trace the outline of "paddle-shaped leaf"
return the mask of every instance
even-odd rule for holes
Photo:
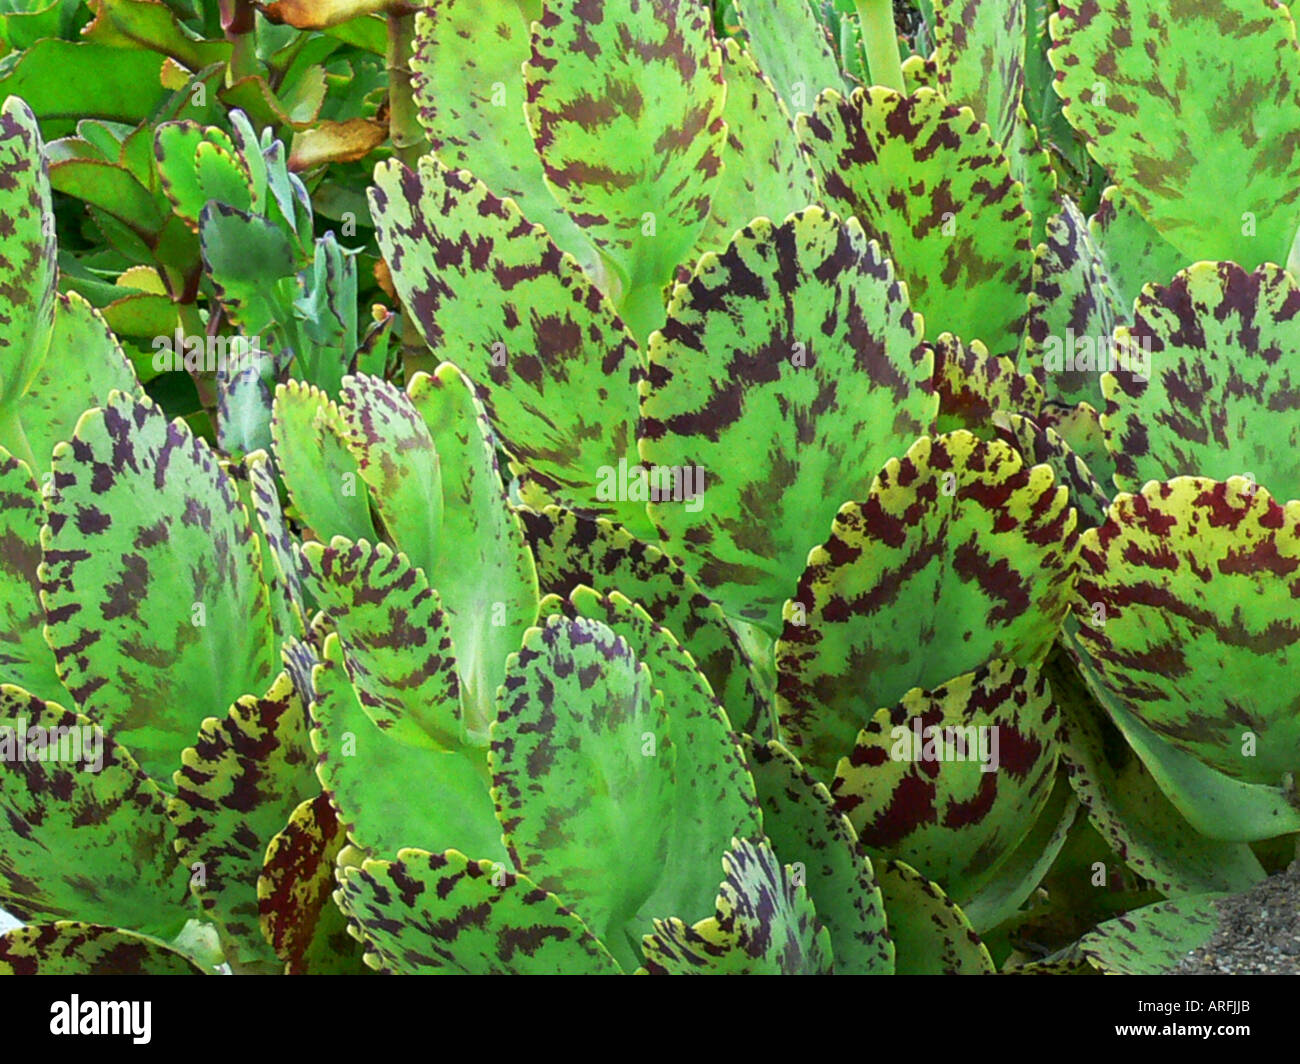
[[[1032,829],[1050,797],[1057,763],[1060,717],[1040,670],[994,659],[986,668],[959,676],[932,691],[912,690],[895,705],[879,711],[860,733],[853,748],[839,762],[830,790],[838,809],[849,818],[868,853],[902,860],[939,884],[959,904],[978,895]]]
[[[847,503],[835,518],[830,539],[814,551],[785,614],[786,625],[776,649],[779,710],[794,751],[825,774],[853,747],[859,732],[881,707],[892,705],[915,686],[930,690],[997,657],[1023,665],[1041,662],[1069,608],[1077,548],[1074,512],[1048,466],[1028,466],[1007,444],[959,432],[918,440],[901,461],[892,458],[862,502]]]
[[[18,687],[0,685],[0,819],[6,826],[0,860],[0,907],[27,922],[75,918],[172,937],[180,931],[193,910],[188,903],[188,873],[177,860],[173,848],[177,833],[165,815],[163,791],[144,773],[129,752],[87,718],[35,697]]]
[[[1051,60],[1065,116],[1140,213],[1190,261],[1217,259],[1237,261],[1248,269],[1267,261],[1284,263],[1300,220],[1300,157],[1291,147],[1300,113],[1300,59],[1294,23],[1285,5],[1254,0],[1218,0],[1211,4],[1167,4],[1152,0],[1132,0],[1119,6],[1069,0],[1051,19]]]
[[[968,108],[957,109],[932,90],[921,89],[909,97],[881,87],[855,90],[847,99],[833,90],[822,94],[813,113],[798,119],[799,136],[810,152],[829,206],[844,216],[856,216],[867,233],[879,240],[906,285],[911,305],[925,319],[930,337],[949,331],[968,341],[981,340],[993,355],[1015,357],[1026,312],[1031,270],[1030,219],[1004,153]]]
[[[548,486],[584,506],[618,514],[644,532],[644,507],[597,499],[600,469],[630,455],[635,437],[636,404],[635,385],[642,372],[636,346],[605,298],[572,260],[560,251],[541,228],[529,224],[512,201],[499,199],[469,173],[450,171],[431,158],[424,159],[417,174],[393,162],[377,168],[370,200],[380,245],[398,291],[435,354],[456,361],[481,388],[484,405],[507,450]]]
[[[995,969],[988,951],[963,912],[940,888],[903,862],[890,860],[877,863],[877,875],[887,912],[889,932],[894,941],[896,954],[896,974],[993,974]]]
[[[663,321],[663,289],[700,234],[721,169],[726,132],[723,111],[726,89],[708,6],[698,0],[659,0],[631,5],[607,0],[549,0],[533,29],[532,53],[525,67],[527,118],[552,192],[613,266],[621,293],[617,306],[640,342]]]
[[[192,889],[208,919],[215,921],[221,932],[227,962],[238,971],[277,971],[277,958],[261,934],[257,886],[267,845],[299,804],[317,791],[302,695],[283,671],[262,696],[243,696],[221,718],[208,718],[199,728],[197,741],[180,755],[181,768],[173,774],[177,795],[168,801],[168,814],[179,836],[178,853],[192,875]]]
[[[156,778],[167,779],[203,719],[223,713],[244,693],[266,689],[275,674],[268,592],[261,578],[258,542],[234,487],[206,443],[196,438],[182,420],[170,423],[155,403],[112,391],[105,406],[86,412],[70,442],[59,443],[53,455],[53,490],[44,496],[49,520],[42,532],[42,597],[59,674],[84,714],[112,729],[115,738],[129,745],[144,769]]]
[[[1267,490],[1237,476],[1223,483],[1200,476],[1148,483],[1140,494],[1116,496],[1105,524],[1082,535],[1076,607],[1079,643],[1105,696],[1175,747],[1236,781],[1276,785],[1300,768],[1300,715],[1296,714],[1292,679],[1300,652],[1300,624],[1292,620],[1294,599],[1300,595],[1300,501],[1278,503]]]
[[[577,914],[568,909],[557,896],[538,887],[528,877],[487,861],[472,861],[453,849],[440,854],[405,848],[391,861],[361,860],[345,851],[340,860],[338,904],[353,922],[367,951],[366,962],[381,972],[413,974],[621,974],[620,966]]]
[[[686,567],[729,613],[776,632],[780,610],[816,533],[846,499],[864,496],[876,471],[932,425],[937,401],[930,384],[932,358],[920,340],[921,327],[890,264],[853,219],[845,223],[813,206],[777,224],[759,218],[738,233],[724,253],[703,256],[691,281],[675,290],[666,327],[651,340],[649,379],[642,388],[641,459],[676,476],[672,501],[649,504],[655,524],[682,553]]]
[[[1168,286],[1148,285],[1137,299],[1132,328],[1118,331],[1119,348],[1150,367],[1147,375],[1116,374],[1104,384],[1108,402],[1101,421],[1107,447],[1115,457],[1118,488],[1135,492],[1146,482],[1196,474],[1218,480],[1244,475],[1267,488],[1279,501],[1300,498],[1300,376],[1290,365],[1300,348],[1300,288],[1283,268],[1265,264],[1250,274],[1234,264],[1202,262],[1179,273]]]
[[[808,0],[790,0],[779,5],[768,0],[733,0],[732,6],[738,18],[746,45],[792,114],[808,112],[823,88],[843,88],[845,82],[829,38],[817,19]],[[732,90],[728,78],[728,93]]]
[[[204,973],[191,959],[156,939],[119,928],[73,921],[32,924],[0,935],[0,975],[50,975],[73,976],[102,975],[199,975]]]
[[[1026,0],[940,0],[934,4],[933,32],[940,90],[953,103],[970,106],[977,119],[989,124],[994,140],[1007,147],[1011,142],[1025,87]]]

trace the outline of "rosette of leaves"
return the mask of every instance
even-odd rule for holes
[[[155,135],[154,152],[162,186],[176,216],[199,237],[204,269],[226,324],[251,346],[217,369],[218,439],[226,451],[250,451],[270,447],[270,407],[275,383],[291,377],[305,381],[336,397],[344,374],[357,369],[381,372],[386,355],[383,339],[392,316],[385,314],[359,339],[356,255],[340,246],[332,232],[315,238],[313,207],[303,182],[289,168],[287,150],[268,127],[259,139],[247,117],[238,110],[230,112],[232,134],[186,121],[163,124]]]

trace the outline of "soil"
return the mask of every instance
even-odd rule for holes
[[[1218,905],[1223,922],[1210,941],[1184,958],[1173,974],[1300,974],[1300,861],[1296,861],[1284,872],[1273,876],[1248,891],[1222,899]]]

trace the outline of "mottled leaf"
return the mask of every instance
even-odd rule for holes
[[[994,356],[1014,356],[1019,346],[1031,277],[1030,219],[1004,153],[968,108],[957,109],[932,90],[922,89],[910,97],[877,87],[856,90],[847,98],[831,90],[822,95],[813,114],[798,119],[799,135],[811,154],[830,208],[857,217],[868,234],[878,239],[906,285],[912,308],[924,316],[930,337],[949,331],[968,342],[980,339]]]
[[[940,90],[953,103],[970,106],[977,119],[988,124],[996,142],[1005,146],[1011,141],[1025,86],[1025,65],[1024,61],[1026,0],[944,0],[934,4],[933,35]]]
[[[931,357],[920,341],[920,325],[890,264],[857,225],[812,206],[778,224],[759,218],[738,233],[723,254],[705,254],[690,282],[675,289],[665,329],[651,340],[649,381],[642,387],[641,458],[648,465],[680,476],[671,501],[650,503],[651,517],[676,549],[683,551],[685,566],[728,612],[774,632],[793,577],[825,523],[844,500],[864,495],[876,471],[933,423],[937,400],[930,386]]]
[[[809,111],[820,92],[827,88],[842,88],[845,83],[834,49],[824,29],[819,25],[808,0],[783,0],[779,4],[769,0],[733,0],[732,5],[740,24],[745,44],[792,114]]]
[[[1207,944],[1219,927],[1222,919],[1217,904],[1223,894],[1209,894],[1157,903],[1131,912],[1102,924],[1080,940],[1077,947],[1082,956],[1106,974],[1125,975],[1165,975],[1175,970],[1186,955]]]
[[[584,923],[557,896],[538,887],[528,877],[487,861],[472,861],[453,849],[440,854],[404,848],[393,861],[366,860],[340,867],[337,903],[355,923],[367,951],[367,962],[382,972],[414,974],[621,974],[620,966]]]
[[[204,973],[192,960],[156,939],[120,928],[73,921],[57,921],[19,927],[0,936],[0,975],[86,976],[91,975],[200,975]]]
[[[877,875],[886,908],[889,932],[895,943],[897,975],[994,974],[995,968],[987,949],[960,908],[946,896],[941,889],[904,863],[890,860],[876,864]]]
[[[1048,466],[1027,466],[1010,446],[961,432],[919,439],[901,461],[892,458],[861,502],[846,503],[835,519],[830,538],[813,552],[785,613],[786,625],[776,649],[780,718],[796,754],[825,773],[854,746],[860,730],[881,707],[892,705],[914,687],[932,689],[997,657],[1023,665],[1042,661],[1068,611],[1076,561],[1075,514]]]
[[[820,925],[806,887],[793,880],[789,866],[783,865],[768,844],[737,840],[722,857],[724,879],[717,894],[716,915],[691,926],[676,918],[654,921],[655,932],[642,940],[647,970],[654,974],[738,974],[809,975],[830,974],[834,963],[829,932]]]
[[[196,438],[182,420],[169,423],[162,410],[150,401],[112,391],[105,406],[86,412],[70,442],[59,443],[53,454],[53,490],[44,496],[49,521],[42,532],[42,599],[47,613],[47,632],[61,677],[84,714],[112,729],[151,775],[166,779],[201,720],[225,710],[244,693],[266,689],[274,675],[272,631],[266,587],[261,579],[258,543],[234,487],[206,443]]]
[[[1151,0],[1132,0],[1120,6],[1070,0],[1050,20],[1051,60],[1066,119],[1089,141],[1089,149],[1143,216],[1190,260],[1231,259],[1249,269],[1265,261],[1284,262],[1300,221],[1300,158],[1294,150],[1300,106],[1300,59],[1294,23],[1283,4],[1246,0],[1167,4]]]

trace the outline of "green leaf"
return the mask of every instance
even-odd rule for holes
[[[720,608],[679,564],[657,547],[604,519],[592,520],[551,505],[540,512],[525,508],[519,510],[536,560],[541,590],[566,599],[578,586],[588,586],[605,595],[617,590],[645,609],[649,616],[685,643],[738,732],[772,734],[775,722],[755,664]]]
[[[405,848],[394,861],[368,860],[340,867],[339,905],[354,922],[367,949],[367,962],[378,970],[391,973],[518,974],[621,974],[620,966],[579,917],[556,896],[538,887],[525,875],[513,873],[489,861],[471,861],[453,849],[440,854]]]
[[[283,342],[284,331],[291,321],[292,301],[299,291],[296,276],[299,265],[293,243],[280,226],[262,217],[219,202],[209,202],[199,213],[199,231],[203,262],[217,297],[230,320],[263,350],[273,351]]]
[[[544,226],[553,241],[589,269],[596,265],[596,250],[571,216],[557,203],[545,181],[541,157],[537,154],[524,112],[526,88],[521,70],[531,54],[530,17],[516,0],[448,0],[416,14],[414,54],[411,63],[414,99],[431,148],[448,168],[473,172],[497,197],[513,199],[527,218]]]
[[[724,115],[727,131],[722,174],[712,194],[709,217],[696,246],[701,251],[725,248],[736,232],[756,217],[782,218],[822,199],[816,179],[799,145],[790,115],[770,81],[762,74],[751,56],[733,39],[721,42],[727,93]]]
[[[25,922],[77,918],[172,937],[180,931],[188,917],[188,872],[177,861],[172,847],[177,834],[165,815],[163,793],[125,749],[87,718],[29,694],[20,688],[0,685],[0,815],[6,827],[0,861],[0,906]]]
[[[337,635],[329,635],[313,674],[314,693],[311,706],[312,746],[318,756],[317,775],[351,841],[355,846],[375,854],[394,854],[409,843],[424,843],[443,848],[457,847],[500,863],[507,860],[489,789],[490,777],[483,748],[460,747],[447,752],[405,744],[376,727],[364,710],[343,666],[343,652]]]
[[[360,945],[347,933],[347,921],[333,901],[336,861],[347,840],[328,799],[322,794],[299,805],[290,816],[288,825],[269,842],[258,886],[260,917],[263,933],[285,965],[285,974],[366,974]]]
[[[1096,212],[1089,220],[1089,228],[1093,242],[1101,253],[1114,290],[1114,298],[1126,317],[1144,286],[1149,283],[1165,284],[1187,264],[1188,258],[1171,246],[1137,211],[1113,184],[1104,190]],[[1201,256],[1198,251],[1189,258],[1198,260]]]
[[[302,546],[302,574],[304,582],[337,631],[348,676],[360,704],[376,728],[400,743],[440,751],[453,750],[464,741],[458,680],[451,633],[438,594],[429,587],[424,571],[384,544],[355,543],[337,536],[328,547],[312,542]]]
[[[1090,150],[1142,216],[1190,261],[1207,259],[1234,260],[1249,270],[1263,262],[1284,262],[1300,221],[1300,160],[1279,146],[1300,116],[1300,59],[1295,26],[1286,7],[1249,0],[1217,0],[1212,4],[1164,4],[1135,0],[1122,9],[1090,3],[1064,5],[1051,19],[1051,60],[1066,119],[1088,140]]]
[[[339,406],[340,437],[355,459],[360,476],[370,488],[370,497],[387,536],[396,547],[429,573],[439,552],[439,539],[443,518],[443,494],[439,456],[426,425],[407,394],[384,379],[357,374],[343,379]]]
[[[1085,461],[1051,424],[1042,425],[1032,418],[1016,414],[1006,416],[1000,436],[1015,447],[1028,462],[1049,465],[1057,481],[1068,489],[1070,499],[1079,517],[1079,528],[1084,529],[1099,526],[1104,520],[1112,492],[1104,490]]]
[[[524,109],[551,191],[612,265],[621,291],[618,310],[640,343],[663,321],[663,289],[700,235],[718,179],[726,134],[723,110],[726,92],[720,52],[713,37],[709,14],[698,0],[664,0],[632,6],[607,0],[549,0],[533,30],[531,56],[523,68],[527,89]],[[638,143],[648,150],[627,150]]]
[[[45,617],[39,596],[40,533],[43,522],[40,494],[28,466],[0,450],[0,576],[0,683],[10,684],[72,704],[56,672],[54,656],[43,634]]]
[[[71,439],[79,418],[86,409],[104,404],[114,389],[142,400],[144,395],[132,366],[98,310],[76,293],[58,296],[46,360],[34,377],[21,404],[23,427],[43,475],[57,443]]]
[[[296,541],[289,529],[281,505],[273,463],[263,450],[246,456],[243,465],[248,477],[248,507],[256,517],[261,547],[261,573],[270,598],[277,644],[282,645],[288,638],[302,636],[308,628],[307,614],[295,552]]]
[[[1115,326],[1129,319],[1129,307],[1118,302],[1106,264],[1081,213],[1067,196],[1061,211],[1047,222],[1046,241],[1036,249],[1023,365],[1034,371],[1052,399],[1072,403],[1084,400],[1100,406],[1103,372],[1115,370],[1129,379],[1136,370],[1147,371],[1145,364],[1131,367],[1116,360],[1123,351],[1112,342]]]
[[[252,177],[233,140],[222,130],[187,121],[165,123],[157,129],[154,141],[154,153],[161,188],[175,211],[197,233],[200,216],[208,201],[214,199],[247,212],[252,208]]]
[[[1036,824],[1051,795],[1058,758],[1060,717],[1040,670],[994,659],[984,668],[955,677],[932,691],[911,690],[894,706],[880,710],[862,730],[848,754],[840,759],[830,790],[838,808],[852,823],[865,850],[874,856],[900,859],[940,885],[961,905],[987,886]]]
[[[885,88],[856,89],[847,99],[835,92],[824,93],[812,114],[798,118],[799,136],[811,154],[830,208],[857,217],[868,234],[879,240],[906,285],[912,307],[925,318],[929,337],[945,332],[983,342],[992,355],[1014,357],[1019,347],[1031,277],[1030,218],[1024,207],[1021,186],[1014,180],[1005,154],[968,108],[957,109],[928,88],[906,97]]]
[[[511,657],[500,695],[490,754],[495,804],[513,864],[543,889],[564,897],[625,965],[630,955],[629,926],[666,875],[677,775],[678,742],[671,735],[664,695],[653,688],[650,672],[623,639],[601,622],[552,616],[542,628],[530,629],[518,654]]]
[[[272,633],[267,591],[261,579],[258,543],[234,487],[208,447],[179,420],[171,423],[154,403],[112,391],[105,405],[83,415],[71,440],[54,448],[53,490],[45,495],[48,523],[42,532],[42,599],[47,613],[47,634],[62,679],[83,713],[113,730],[151,775],[166,779],[201,720],[224,711],[245,692],[265,689],[274,677]]]
[[[286,671],[281,673],[261,696],[243,695],[224,715],[203,720],[195,744],[180,754],[180,769],[173,774],[176,795],[168,801],[168,813],[179,835],[178,853],[185,866],[193,872],[192,889],[206,916],[219,926],[227,961],[238,971],[276,971],[278,959],[261,934],[257,887],[266,847],[299,803],[317,793],[302,697]]]
[[[1102,717],[1077,676],[1064,660],[1056,660],[1048,667],[1064,719],[1061,755],[1073,788],[1094,827],[1126,865],[1166,896],[1245,889],[1262,878],[1264,872],[1246,844],[1217,841],[1198,832],[1166,798],[1141,760]]]
[[[1222,483],[1198,476],[1148,483],[1139,494],[1116,496],[1105,524],[1082,535],[1076,612],[1081,623],[1077,638],[1105,700],[1131,714],[1171,745],[1235,781],[1278,786],[1300,767],[1300,717],[1295,712],[1291,681],[1300,651],[1300,628],[1290,621],[1295,597],[1300,595],[1300,502],[1278,503],[1266,490],[1238,477]]]
[[[733,0],[733,6],[740,23],[745,44],[792,114],[807,112],[823,89],[844,87],[845,80],[826,32],[819,24],[807,0],[789,0],[779,5],[766,0]]]
[[[777,647],[778,708],[793,751],[824,773],[855,745],[859,732],[881,707],[892,705],[913,688],[933,689],[998,657],[1024,666],[1042,661],[1068,611],[1078,550],[1074,512],[1048,466],[1028,466],[1007,444],[960,432],[919,439],[901,461],[891,458],[862,502],[846,503],[835,519],[830,538],[813,552],[785,613],[786,625]]]
[[[966,347],[959,338],[946,333],[937,338],[933,345],[935,387],[939,397],[939,414],[936,431],[947,432],[963,428],[984,438],[990,438],[999,419],[996,415],[1012,417],[1017,410],[1036,416],[1043,402],[1043,387],[1033,378],[1018,371],[1010,358],[1004,357],[992,358],[979,340]]]
[[[663,694],[666,731],[654,736],[655,753],[669,742],[673,750],[671,807],[663,813],[669,827],[668,852],[657,887],[643,907],[641,913],[672,912],[699,918],[710,912],[718,886],[711,866],[733,837],[759,837],[762,825],[752,778],[726,716],[692,658],[669,630],[656,624],[643,608],[616,591],[605,597],[586,587],[574,591],[565,607],[569,616],[602,623],[625,642],[638,661],[648,668],[655,689]],[[643,734],[642,753],[647,749]]]
[[[379,540],[370,514],[369,489],[359,473],[358,462],[343,442],[342,417],[337,405],[323,392],[312,385],[293,380],[276,387],[271,426],[275,458],[297,517],[323,541],[339,534],[353,540]]]
[[[453,172],[426,157],[418,175],[393,162],[378,167],[370,197],[379,243],[400,295],[435,354],[455,361],[481,388],[480,396],[505,448],[549,488],[583,506],[616,516],[643,535],[649,528],[642,505],[597,499],[600,470],[630,456],[635,442],[636,384],[642,372],[636,346],[604,297],[539,227],[529,226],[511,200],[499,200],[467,172]]]
[[[0,108],[0,213],[6,220],[0,251],[0,392],[0,411],[17,403],[41,366],[54,319],[57,270],[55,237],[47,163],[42,156],[43,142],[34,116],[25,101],[10,96]],[[12,449],[16,446],[6,435],[0,441]]]
[[[716,915],[691,926],[676,918],[655,921],[655,932],[642,940],[647,969],[654,974],[723,974],[830,975],[834,963],[829,932],[820,925],[806,887],[798,883],[765,842],[734,840],[731,849],[722,856],[724,879],[717,893]]]
[[[1208,894],[1158,903],[1128,913],[1121,917],[1104,923],[1080,940],[1076,947],[1079,953],[1105,974],[1130,975],[1164,975],[1175,971],[1184,957],[1208,943],[1224,921],[1217,905],[1223,894]]]
[[[877,876],[885,903],[889,932],[895,943],[897,975],[971,974],[994,974],[995,968],[989,953],[963,912],[941,889],[904,863],[892,860],[877,863]]]
[[[895,949],[887,931],[883,901],[870,858],[859,848],[856,832],[835,805],[825,785],[813,778],[779,742],[746,741],[749,764],[764,814],[764,829],[777,855],[788,864],[800,866],[819,919],[829,933],[838,974],[893,974]]]
[[[30,925],[11,930],[0,937],[0,975],[43,975],[72,976],[103,975],[203,975],[203,971],[189,958],[157,939],[120,928],[73,921],[58,921]]]
[[[738,233],[724,253],[703,255],[692,279],[675,290],[666,327],[651,340],[649,380],[642,387],[641,460],[681,481],[672,492],[680,501],[651,502],[649,512],[686,567],[728,612],[775,633],[791,581],[817,536],[843,500],[864,495],[876,470],[932,425],[938,400],[930,387],[931,359],[920,339],[920,326],[888,261],[852,219],[847,224],[812,206],[778,224],[759,218]]]
[[[525,539],[523,523],[509,505],[496,458],[497,441],[471,382],[456,366],[444,362],[432,375],[417,374],[408,387],[410,402],[427,426],[441,464],[443,507],[438,551],[426,567],[427,578],[442,600],[453,643],[468,731],[484,739],[495,710],[496,692],[504,678],[506,657],[518,648],[525,631],[538,621],[538,573]]]
[[[988,124],[995,141],[1005,146],[1011,143],[1025,87],[1025,44],[1026,0],[947,0],[935,3],[933,33],[940,91],[953,103],[970,106],[977,119]]]
[[[96,43],[49,39],[37,41],[0,74],[0,95],[11,94],[22,97],[47,128],[61,133],[70,127],[70,122],[92,115],[103,120],[137,124],[149,117],[167,96],[159,80],[164,58],[158,54],[142,50],[116,48]],[[76,77],[68,77],[69,71],[76,71]]]
[[[1300,499],[1300,378],[1293,378],[1285,356],[1300,344],[1300,287],[1282,267],[1265,264],[1250,274],[1233,263],[1202,262],[1179,273],[1167,287],[1148,284],[1136,301],[1133,326],[1116,333],[1121,354],[1127,350],[1133,364],[1146,367],[1145,374],[1113,374],[1102,382],[1108,402],[1101,420],[1107,449],[1115,456],[1117,487],[1134,492],[1149,480],[1165,480],[1182,475],[1199,475],[1219,480],[1242,475],[1263,485],[1279,500]],[[1257,430],[1266,419],[1267,436]]]

